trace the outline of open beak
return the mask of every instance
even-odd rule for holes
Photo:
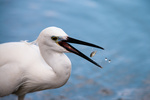
[[[102,68],[101,66],[91,59],[75,48],[66,42],[73,43],[80,44],[89,46],[97,48],[104,50],[105,49],[101,47],[91,43],[86,42],[79,40],[69,37],[66,37],[68,38],[64,40],[64,39],[58,42],[59,44],[60,45],[66,49],[67,50],[80,56],[94,64],[99,67]]]

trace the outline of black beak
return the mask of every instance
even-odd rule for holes
[[[79,40],[69,37],[66,38],[68,39],[63,40],[59,42],[58,41],[59,45],[60,45],[66,49],[67,50],[80,56],[94,64],[99,67],[102,68],[101,66],[91,59],[78,50],[74,48],[74,47],[67,43],[67,42],[72,43],[80,44],[89,46],[97,48],[104,50],[105,49],[101,47],[91,43],[86,42]]]

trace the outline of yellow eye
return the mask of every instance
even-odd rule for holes
[[[51,39],[55,41],[58,40],[58,37],[54,36],[52,36]]]

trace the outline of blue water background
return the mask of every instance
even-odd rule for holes
[[[67,54],[71,60],[72,64],[72,72],[67,84],[60,88],[51,90],[47,90],[33,93],[26,95],[26,100],[94,100],[149,100],[150,96],[150,28],[150,0],[79,0],[12,0],[0,0],[0,43],[10,42],[23,40],[27,40],[32,41],[36,39],[41,31],[45,28],[51,26],[56,26],[61,28],[70,36],[82,40],[97,44],[105,48],[104,51],[92,48],[85,46],[73,45],[78,49],[85,53],[88,57],[92,51],[97,50],[97,53],[92,59],[99,63],[104,68],[101,69],[87,61],[73,54]],[[0,100],[16,100],[17,97],[13,95],[10,95],[3,98],[0,98]],[[105,57],[112,60],[111,62],[105,61]]]

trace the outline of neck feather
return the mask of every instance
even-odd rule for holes
[[[48,46],[44,45],[40,46],[39,44],[40,51],[42,56],[47,64],[52,68],[56,75],[57,76],[60,78],[69,78],[71,71],[71,63],[68,57],[63,53],[57,52],[53,50],[51,50]]]

